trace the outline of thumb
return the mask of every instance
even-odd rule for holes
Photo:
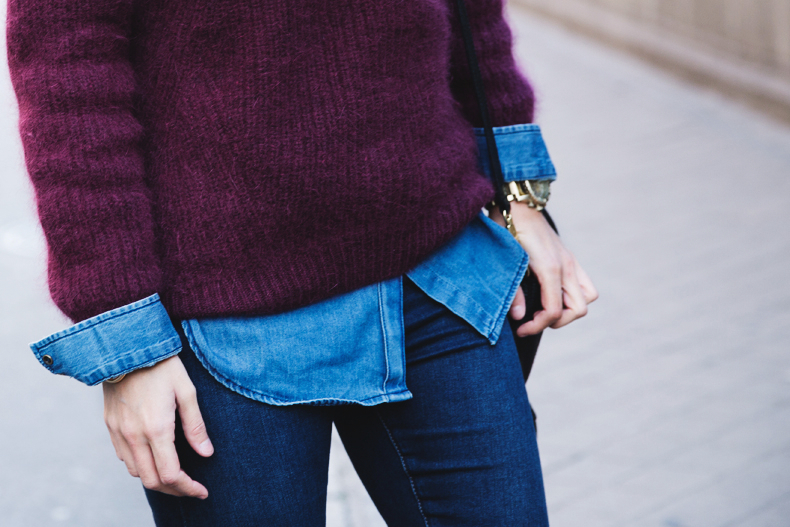
[[[205,424],[199,408],[194,387],[191,383],[188,389],[176,390],[176,400],[181,421],[186,440],[195,451],[202,456],[207,457],[211,456],[215,450],[208,436]]]

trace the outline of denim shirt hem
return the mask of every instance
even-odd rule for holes
[[[321,406],[356,404],[363,406],[372,406],[384,403],[404,401],[413,397],[410,391],[404,386],[399,387],[393,391],[389,391],[364,398],[347,399],[330,397],[299,400],[279,398],[263,392],[242,386],[220,373],[207,359],[192,334],[188,325],[183,323],[185,334],[195,355],[207,371],[220,383],[227,388],[245,397],[264,403],[279,406],[288,406],[302,404]]]

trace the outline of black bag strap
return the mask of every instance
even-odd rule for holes
[[[475,49],[471,28],[464,0],[456,0],[457,9],[468,62],[483,124],[491,174],[495,188],[495,203],[506,218],[509,218],[510,205],[505,195],[505,184],[492,125],[488,108],[488,101],[486,97],[484,87]],[[558,232],[556,225],[546,209],[541,212],[554,231]]]
[[[480,71],[469,21],[464,0],[457,0],[457,9],[468,62],[483,124],[491,173],[495,188],[495,203],[504,214],[510,212],[510,206],[504,192],[504,178],[493,132],[493,128],[488,110],[488,104]]]

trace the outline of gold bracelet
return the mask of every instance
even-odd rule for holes
[[[506,184],[504,190],[507,200],[511,202],[521,202],[534,209],[539,212],[544,209],[548,201],[550,194],[550,182],[545,180],[526,180],[522,181],[511,182]]]
[[[110,378],[104,381],[106,383],[110,384],[114,384],[118,383],[124,379],[127,374],[125,373],[118,376]]]

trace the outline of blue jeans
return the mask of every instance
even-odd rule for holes
[[[180,356],[197,389],[199,402],[216,453],[204,459],[193,452],[178,429],[176,444],[184,471],[209,489],[209,499],[179,498],[146,490],[157,527],[325,526],[327,475],[332,423],[334,422],[356,470],[385,521],[392,526],[548,526],[548,520],[536,438],[518,357],[510,331],[504,332],[494,347],[468,324],[422,292],[409,279],[404,279],[404,312],[408,387],[414,396],[412,400],[369,407],[354,405],[330,406],[274,406],[248,399],[227,389],[208,374],[185,343]]]

